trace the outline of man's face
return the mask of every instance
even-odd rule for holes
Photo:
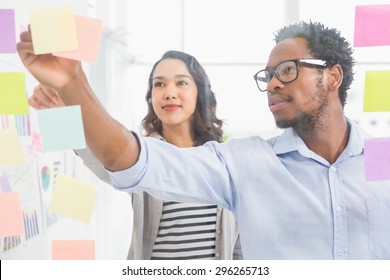
[[[269,107],[274,116],[275,121],[278,127],[283,128],[292,127],[298,129],[298,128],[311,129],[321,124],[326,112],[327,103],[326,94],[323,85],[323,76],[317,67],[302,64],[298,64],[298,77],[295,81],[288,83],[282,83],[274,76],[269,82],[267,88]],[[267,65],[267,69],[272,69],[279,64],[284,61],[301,58],[313,58],[307,47],[307,41],[302,38],[286,39],[278,43],[271,52]]]

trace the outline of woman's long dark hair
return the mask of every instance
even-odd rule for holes
[[[222,129],[223,121],[216,117],[216,104],[217,104],[214,92],[211,89],[211,85],[208,77],[205,71],[195,57],[180,51],[167,51],[154,65],[150,74],[148,82],[148,88],[146,96],[146,100],[148,105],[148,112],[142,122],[142,126],[148,136],[154,133],[158,133],[162,136],[162,124],[155,113],[151,102],[150,101],[153,85],[153,75],[156,67],[162,60],[169,59],[177,59],[183,61],[186,65],[197,86],[198,93],[196,106],[193,119],[194,138],[194,145],[201,145],[212,140],[222,142],[223,133]]]

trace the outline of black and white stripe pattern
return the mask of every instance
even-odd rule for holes
[[[168,202],[164,202],[162,216],[160,222],[159,229],[152,255],[152,260],[163,259],[173,259],[177,260],[196,259],[215,259],[216,222],[217,209],[217,205],[209,205],[188,203]]]

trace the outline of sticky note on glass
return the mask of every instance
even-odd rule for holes
[[[97,194],[97,188],[91,184],[82,181],[77,179],[60,174],[56,176],[52,198],[49,208],[51,212],[67,217],[85,222],[89,222],[92,215]]]
[[[356,6],[355,11],[355,19],[354,42],[354,47],[381,46],[390,46],[390,5],[365,5],[363,6]]]
[[[30,11],[30,25],[35,54],[43,54],[64,51],[69,51],[78,50],[78,45],[75,18],[70,6],[64,7],[43,8]]]
[[[390,73],[389,69],[384,71],[366,71],[364,93],[364,106],[363,110],[366,112],[383,112],[390,111]]]
[[[27,94],[25,88],[25,82],[24,73],[14,72],[9,73],[0,73],[0,114],[28,114],[28,103]]]
[[[77,32],[78,42],[79,49],[75,51],[63,52],[54,52],[53,55],[71,59],[96,63],[100,46],[101,37],[102,33],[102,21],[96,19],[85,17],[75,15],[76,28]]]
[[[52,240],[52,259],[55,260],[95,260],[95,240]]]
[[[0,130],[0,166],[7,166],[20,165],[25,163],[25,158],[24,153],[19,141],[18,135],[16,129],[11,129],[9,130]]]
[[[8,192],[12,192],[12,189],[10,184],[9,181],[8,177],[6,173],[4,173],[0,175],[0,186],[3,193]]]
[[[22,211],[20,205],[19,193],[14,192],[10,192],[6,193],[0,193],[0,236],[3,237],[11,236],[20,235],[25,233],[23,219]]]
[[[86,145],[81,110],[79,105],[74,106],[69,106],[57,108],[37,110],[37,115],[42,143],[45,152],[58,151],[85,148]]]
[[[382,180],[386,180],[390,179],[390,137],[386,137],[384,138],[380,138],[366,139],[364,143],[365,167],[366,179],[367,181]]]
[[[15,19],[14,10],[10,9],[0,9],[0,53],[15,53],[16,51],[16,47],[15,26]]]

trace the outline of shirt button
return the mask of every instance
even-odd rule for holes
[[[220,257],[220,253],[216,253],[215,255],[218,259]]]
[[[334,172],[336,171],[336,168],[333,166],[331,166],[330,169],[333,173]]]
[[[339,250],[338,253],[339,257],[340,256],[344,255],[344,250]]]
[[[340,206],[339,206],[336,208],[337,212],[341,212],[342,211],[342,207]]]
[[[221,234],[222,231],[219,229],[215,232],[217,232],[217,234]]]

